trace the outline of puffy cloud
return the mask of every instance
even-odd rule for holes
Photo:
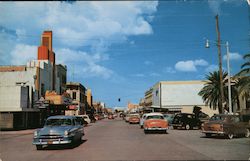
[[[190,60],[188,61],[180,61],[175,64],[175,69],[179,71],[186,71],[190,72],[197,71],[196,67],[194,63],[195,62]]]
[[[32,60],[36,59],[37,55],[37,46],[33,46],[22,44],[17,44],[11,52],[10,55],[11,53],[11,64],[14,65],[24,65],[30,60]]]
[[[176,71],[171,67],[166,67],[163,71],[163,72],[168,73],[176,73]]]
[[[62,48],[64,49],[60,49],[56,50],[56,58],[58,63],[68,64],[67,65],[67,66],[71,66],[71,69],[69,75],[75,74],[80,75],[85,78],[88,77],[100,77],[104,79],[109,79],[114,72],[112,70],[98,64],[99,63],[105,61],[109,59],[107,55],[103,54],[98,54],[100,53],[94,54],[90,54],[85,52],[72,50],[70,49]]]
[[[195,67],[200,66],[207,66],[208,64],[208,62],[202,59],[198,59],[200,60],[193,60],[195,61],[191,60],[185,61],[180,61],[175,64],[175,69],[179,71],[192,72],[198,71],[197,70],[197,68]]]
[[[243,56],[238,53],[229,53],[229,56],[230,60],[242,60],[243,57],[241,57]],[[227,60],[227,55],[224,55],[223,58],[223,60]]]
[[[194,65],[199,66],[207,66],[208,64],[208,62],[202,59],[198,59],[200,60],[195,60],[194,63]]]

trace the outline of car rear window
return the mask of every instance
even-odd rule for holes
[[[164,119],[164,117],[159,115],[154,115],[152,116],[147,116],[146,120],[147,118],[147,120],[150,119]]]
[[[49,119],[47,120],[45,125],[48,126],[65,126],[72,125],[72,120],[70,119]]]
[[[216,116],[212,116],[210,119],[210,121],[223,121],[227,118],[224,116],[214,115]]]

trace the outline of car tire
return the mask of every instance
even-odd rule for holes
[[[245,129],[245,134],[244,134],[247,139],[250,135],[250,130],[249,129]]]
[[[38,150],[42,150],[43,149],[42,145],[36,145],[36,149]]]
[[[143,127],[143,125],[140,125],[141,130]]]
[[[173,126],[173,129],[177,129],[177,127],[175,126]]]
[[[144,133],[147,134],[149,132],[146,130],[144,130]]]
[[[185,127],[186,130],[190,130],[191,128],[189,124],[186,124]]]
[[[206,137],[211,137],[213,135],[209,133],[205,133]]]
[[[231,133],[229,133],[226,135],[228,139],[232,139],[233,138],[233,134]]]

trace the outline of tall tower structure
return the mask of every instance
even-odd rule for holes
[[[52,90],[55,90],[55,53],[53,52],[52,39],[52,31],[44,31],[41,37],[41,44],[38,48],[38,60],[48,60],[52,65],[52,79],[51,84],[52,82],[51,86],[52,84]]]

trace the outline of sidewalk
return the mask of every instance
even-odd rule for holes
[[[0,131],[0,135],[22,135],[29,134],[33,134],[36,129],[27,129],[29,130],[24,130],[10,131]]]

